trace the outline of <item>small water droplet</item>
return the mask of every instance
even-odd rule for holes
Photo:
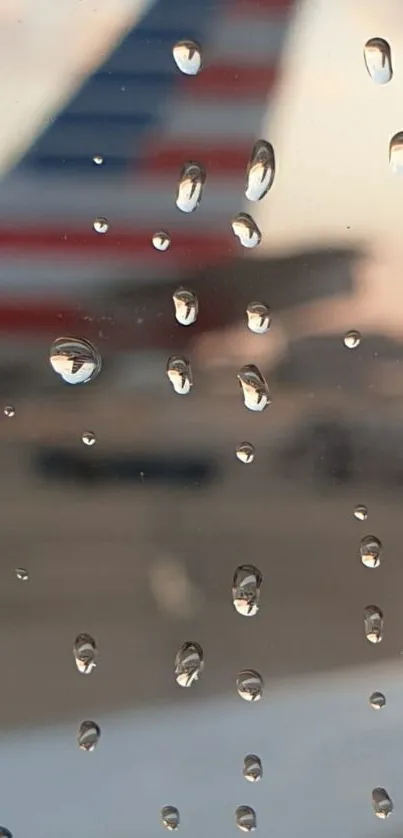
[[[382,548],[381,541],[376,537],[372,535],[368,535],[361,539],[360,550],[361,560],[364,565],[369,568],[377,568],[380,564],[380,556]]]
[[[372,803],[374,812],[376,816],[382,819],[386,819],[393,811],[393,803],[387,792],[384,788],[379,787],[372,790]]]
[[[183,356],[172,356],[168,359],[166,373],[176,393],[183,395],[188,394],[193,384],[191,368],[189,362]]]
[[[158,231],[153,234],[152,239],[152,243],[155,249],[159,251],[164,252],[169,249],[171,243],[171,239],[169,235],[164,231]]]
[[[250,782],[254,783],[259,781],[262,777],[263,773],[262,764],[260,758],[256,755],[252,754],[248,754],[244,759],[243,774],[244,778]]]
[[[176,830],[179,826],[180,820],[179,811],[175,806],[167,805],[162,808],[161,813],[161,820],[164,827],[171,831]]]
[[[368,641],[374,644],[381,642],[383,635],[383,614],[380,608],[374,605],[369,605],[364,610],[364,625],[365,635]]]
[[[403,132],[399,132],[394,135],[390,141],[389,150],[389,159],[390,165],[393,171],[398,174],[403,174]]]
[[[260,231],[252,217],[246,213],[240,213],[232,220],[231,224],[234,235],[239,238],[241,245],[246,248],[253,248],[260,244],[261,239],[261,235]]]
[[[367,519],[368,515],[368,510],[366,506],[361,504],[358,504],[354,509],[354,513],[353,513],[355,518],[360,521],[364,521]]]
[[[255,455],[255,451],[254,446],[250,443],[245,441],[236,446],[236,456],[238,460],[245,464],[249,464],[253,462]]]
[[[389,44],[382,38],[375,37],[368,40],[365,45],[364,50],[364,58],[367,71],[372,80],[376,83],[382,85],[388,83],[392,78],[393,74],[391,52]]]
[[[235,812],[235,818],[236,824],[241,831],[248,832],[252,831],[256,829],[256,814],[253,808],[246,805],[242,805],[238,806]]]
[[[75,640],[73,648],[73,653],[78,671],[82,674],[91,674],[96,665],[97,649],[95,641],[88,633],[80,633]]]
[[[188,213],[195,211],[199,205],[201,201],[203,189],[206,177],[203,168],[197,163],[190,162],[185,164],[181,172],[177,193],[176,202],[176,206],[182,211]]]
[[[344,344],[346,348],[351,349],[357,349],[360,344],[361,340],[361,336],[359,332],[355,330],[351,330],[345,334],[344,339]]]
[[[187,75],[197,75],[200,71],[202,67],[201,47],[195,42],[191,40],[181,40],[174,45],[173,52],[173,56],[177,66],[181,72]]]
[[[369,700],[370,706],[374,709],[378,710],[383,708],[386,703],[386,698],[383,692],[375,691],[370,695]]]
[[[99,740],[101,733],[100,727],[95,722],[90,720],[86,720],[81,723],[77,738],[79,746],[82,750],[89,752],[93,751]]]
[[[24,568],[19,567],[15,569],[15,573],[18,580],[23,581],[29,581],[29,575],[28,571]]]
[[[109,228],[109,223],[107,219],[103,217],[97,217],[94,221],[93,226],[94,230],[99,234],[105,234],[108,232]]]
[[[15,415],[15,410],[14,406],[10,405],[6,405],[4,408],[4,415],[8,418],[13,418]]]
[[[94,164],[98,165],[102,165],[104,161],[104,158],[100,155],[95,155],[93,158],[93,160]]]
[[[50,363],[55,372],[68,384],[79,384],[88,382],[92,380],[99,374],[102,364],[100,355],[94,346],[88,341],[83,339],[68,337],[61,337],[54,341],[50,350]]]
[[[251,302],[247,307],[246,311],[248,328],[256,334],[265,334],[270,328],[271,321],[269,309],[265,304],[257,302]]]
[[[256,412],[264,410],[271,401],[267,382],[259,370],[255,365],[246,365],[240,371],[237,377],[242,390],[245,406],[249,409]]]
[[[198,313],[198,301],[196,295],[191,291],[180,287],[173,293],[173,299],[175,310],[175,315],[177,322],[184,326],[191,325],[196,321]]]
[[[204,667],[204,655],[201,646],[196,642],[189,641],[182,644],[176,655],[174,671],[176,682],[182,687],[190,687],[199,677]]]
[[[82,433],[82,442],[86,445],[90,447],[94,445],[96,442],[96,437],[94,433],[90,431],[89,431]]]
[[[234,606],[237,612],[244,616],[255,616],[259,609],[259,605],[262,581],[262,576],[259,570],[253,565],[240,565],[235,571],[232,586],[232,597]]]
[[[273,148],[271,144],[263,140],[258,140],[253,147],[247,170],[247,177],[245,194],[247,199],[251,201],[259,201],[265,196],[271,187],[274,179],[275,171],[275,158]]]
[[[237,677],[237,690],[240,697],[246,701],[253,702],[260,700],[263,693],[263,681],[261,675],[257,672],[253,670],[242,670]]]

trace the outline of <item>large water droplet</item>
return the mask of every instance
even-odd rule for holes
[[[15,415],[15,407],[11,405],[6,405],[4,408],[4,415],[8,418],[13,418]]]
[[[366,506],[362,504],[358,504],[354,509],[354,513],[353,513],[355,518],[360,521],[364,521],[367,519],[368,515],[368,510]]]
[[[364,59],[367,70],[372,80],[376,83],[382,85],[387,83],[392,79],[393,73],[391,54],[391,50],[389,44],[382,38],[375,37],[368,40],[365,45],[364,50]]]
[[[245,464],[249,464],[253,462],[255,455],[255,451],[254,446],[250,443],[245,441],[236,446],[236,456],[238,460]]]
[[[175,315],[177,322],[184,326],[191,325],[196,321],[198,312],[198,301],[196,295],[190,290],[180,287],[173,293],[173,299],[175,310]]]
[[[383,692],[375,691],[370,695],[369,700],[370,706],[374,709],[378,710],[383,708],[386,703],[386,698]]]
[[[244,778],[250,782],[258,782],[262,777],[263,773],[262,764],[260,758],[256,755],[252,754],[248,754],[244,759],[243,774]]]
[[[235,812],[235,818],[236,824],[238,828],[245,832],[249,832],[256,829],[256,814],[253,808],[246,805],[242,805],[238,806]]]
[[[104,158],[100,155],[95,155],[93,158],[93,160],[94,164],[98,165],[98,166],[103,164],[104,160]]]
[[[380,556],[382,548],[381,541],[376,537],[372,535],[368,535],[361,539],[360,549],[361,561],[366,567],[373,568],[377,568],[380,564]]]
[[[178,827],[180,822],[180,818],[178,809],[174,806],[170,805],[165,805],[161,810],[161,820],[164,827],[171,831],[176,830]]]
[[[49,360],[52,367],[57,374],[68,384],[80,384],[88,382],[92,380],[99,374],[102,364],[100,355],[96,348],[88,341],[83,339],[68,337],[61,337],[54,341],[51,347]]]
[[[171,244],[171,240],[169,235],[164,231],[159,231],[154,233],[152,237],[152,243],[155,249],[159,251],[164,252],[169,248]]]
[[[263,334],[268,331],[271,323],[269,308],[265,304],[257,302],[251,302],[247,307],[246,311],[248,328],[256,334]]]
[[[393,811],[393,803],[387,792],[384,788],[379,787],[372,790],[372,803],[374,812],[376,816],[382,819],[386,819]]]
[[[79,730],[77,739],[80,748],[88,752],[93,751],[99,740],[101,733],[100,727],[95,722],[90,720],[86,720],[81,723]]]
[[[368,641],[374,644],[381,642],[383,634],[383,614],[380,608],[374,605],[369,605],[364,610],[364,627],[365,635]]]
[[[240,565],[235,571],[232,586],[232,597],[234,606],[237,612],[244,616],[255,616],[259,609],[259,603],[262,580],[262,576],[259,570],[253,565]]]
[[[242,390],[245,406],[249,409],[256,412],[264,410],[270,402],[270,398],[268,384],[263,376],[255,365],[246,365],[240,371],[237,376]]]
[[[394,135],[390,141],[389,150],[389,159],[390,165],[393,171],[398,174],[403,174],[403,132],[399,132]]]
[[[261,235],[260,231],[252,217],[246,213],[240,213],[232,220],[231,224],[234,235],[239,238],[241,245],[246,248],[253,248],[260,244],[261,239]]]
[[[202,647],[196,642],[189,641],[182,644],[176,655],[174,671],[175,677],[177,684],[183,687],[190,687],[199,677],[204,667],[204,657]]]
[[[246,701],[253,702],[260,700],[263,693],[263,681],[261,675],[257,672],[253,670],[243,670],[238,675],[236,684],[239,696]]]
[[[259,201],[265,196],[271,187],[274,179],[275,171],[275,159],[273,147],[267,142],[263,140],[259,140],[254,145],[247,169],[247,178],[245,196],[251,201]]]
[[[25,581],[23,582],[29,581],[29,575],[28,571],[24,568],[19,567],[15,569],[15,573],[16,577],[19,581]]]
[[[188,213],[195,211],[200,204],[205,180],[205,172],[198,163],[190,162],[184,165],[180,177],[176,200],[176,206],[182,211]]]
[[[176,393],[183,395],[188,394],[193,384],[192,374],[190,365],[187,359],[182,356],[172,356],[168,359],[166,371],[168,377]]]
[[[109,228],[109,224],[108,220],[104,217],[97,217],[94,221],[93,226],[94,230],[99,234],[105,234],[108,232]]]
[[[76,639],[73,648],[73,653],[78,671],[82,674],[90,674],[96,666],[97,647],[94,639],[88,633],[80,633]]]
[[[195,42],[191,40],[181,40],[174,45],[173,52],[173,56],[176,64],[181,72],[187,75],[195,75],[199,73],[202,67],[201,47]]]
[[[94,433],[90,431],[87,431],[82,434],[82,441],[85,445],[90,447],[94,445],[96,442],[96,437]]]
[[[6,828],[7,827],[1,826],[0,827],[0,838],[13,838],[11,831]]]
[[[360,344],[361,340],[361,336],[359,332],[355,330],[351,330],[345,334],[343,341],[346,348],[351,349],[357,349]]]

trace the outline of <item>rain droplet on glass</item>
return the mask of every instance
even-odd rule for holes
[[[255,334],[265,334],[270,328],[271,321],[269,308],[265,304],[257,302],[251,302],[247,307],[246,311],[248,328]]]
[[[176,201],[176,205],[182,212],[189,213],[195,211],[201,202],[203,189],[206,177],[203,169],[198,163],[188,162],[184,166],[181,172],[177,193]]]
[[[96,666],[97,649],[95,641],[93,637],[86,633],[80,633],[74,642],[73,651],[75,661],[78,671],[82,674],[91,674]]]
[[[345,334],[343,341],[346,348],[351,349],[357,349],[360,344],[361,340],[361,336],[359,332],[355,330],[351,330]]]
[[[236,450],[236,456],[239,461],[245,464],[249,464],[253,462],[255,455],[255,451],[254,447],[250,442],[245,441],[237,445]]]
[[[165,805],[161,810],[161,821],[164,827],[171,831],[175,830],[179,827],[180,819],[179,813],[178,809],[174,806],[170,805]]]
[[[96,437],[94,433],[90,431],[89,431],[82,433],[82,441],[85,445],[90,447],[94,445],[96,442]]]
[[[244,616],[254,616],[258,613],[262,581],[262,576],[258,568],[252,565],[242,565],[236,568],[233,579],[232,588],[232,598],[234,606],[237,612]]]
[[[374,605],[370,605],[364,608],[364,627],[365,635],[368,641],[374,644],[381,642],[383,635],[383,614],[380,608]]]
[[[103,217],[96,217],[93,223],[93,229],[99,234],[105,234],[108,232],[109,228],[109,223],[107,219]]]
[[[381,541],[376,536],[368,535],[363,537],[360,544],[360,554],[363,565],[369,568],[377,568],[380,564],[380,556],[382,548]]]
[[[264,410],[270,402],[270,398],[268,385],[265,379],[257,367],[253,364],[244,366],[238,374],[238,380],[241,387],[245,406],[250,410],[257,412]]]
[[[382,85],[387,83],[392,79],[393,73],[391,51],[388,42],[381,38],[377,37],[368,40],[365,45],[364,50],[364,59],[367,71],[372,80],[377,84]]]
[[[176,655],[175,660],[174,673],[177,684],[182,687],[190,687],[194,682],[198,680],[201,673],[204,667],[204,657],[202,648],[197,642],[189,641],[182,644]]]
[[[375,691],[370,695],[369,700],[370,706],[374,709],[378,710],[383,708],[386,703],[386,697],[381,691]]]
[[[263,692],[263,681],[261,675],[254,670],[243,670],[238,675],[236,684],[238,693],[241,698],[249,702],[255,702],[261,699]]]
[[[184,395],[188,394],[193,384],[192,374],[190,364],[187,359],[182,356],[172,356],[168,359],[166,372],[175,392],[180,395]]]
[[[93,160],[94,164],[98,165],[98,166],[103,164],[104,160],[104,158],[100,155],[95,155],[93,158]]]
[[[51,347],[49,360],[54,371],[68,384],[79,384],[86,383],[92,380],[99,374],[102,364],[100,355],[96,348],[87,340],[70,337],[61,337],[54,341]]]
[[[253,248],[260,244],[261,238],[261,233],[252,217],[246,213],[240,213],[232,220],[231,224],[234,235],[239,239],[241,245],[246,248]]]
[[[171,244],[171,239],[169,235],[164,231],[158,231],[153,234],[152,239],[152,243],[155,249],[161,252],[168,250]]]
[[[394,135],[390,141],[389,148],[389,159],[390,165],[393,171],[398,174],[403,174],[403,132],[399,132]]]
[[[245,779],[252,783],[257,782],[261,779],[263,774],[263,770],[261,760],[257,755],[253,754],[248,754],[244,759],[243,771],[243,775]]]
[[[19,567],[15,569],[15,573],[16,577],[19,581],[25,581],[23,582],[29,581],[29,574],[28,572],[25,568]]]
[[[353,513],[355,518],[360,521],[364,521],[367,520],[368,514],[368,510],[366,506],[362,504],[357,504],[354,509],[354,513]]]
[[[182,40],[177,42],[173,48],[173,56],[177,66],[181,72],[187,75],[197,75],[202,68],[202,60],[200,47],[194,40]]]
[[[0,826],[0,838],[13,838],[12,834],[10,830],[3,826]]]
[[[255,830],[257,825],[256,818],[256,814],[253,808],[246,805],[242,805],[238,806],[235,812],[235,818],[236,824],[241,831],[248,832]]]
[[[11,405],[6,405],[4,408],[4,415],[8,418],[13,418],[15,415],[15,407]]]
[[[182,325],[186,326],[191,325],[196,321],[198,313],[198,301],[196,295],[190,290],[180,287],[173,293],[173,300],[176,320]]]
[[[81,723],[79,729],[77,739],[80,748],[85,751],[92,752],[98,743],[101,733],[100,727],[95,722],[90,720],[86,720]]]
[[[274,179],[275,171],[275,158],[273,148],[271,144],[263,140],[259,140],[254,145],[248,165],[245,195],[248,200],[253,201],[260,201],[267,193],[271,187]]]
[[[374,812],[376,816],[382,819],[386,819],[393,811],[393,803],[386,790],[382,787],[378,787],[372,790],[372,803]]]

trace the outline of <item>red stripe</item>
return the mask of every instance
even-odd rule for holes
[[[259,64],[252,66],[226,65],[214,64],[210,66],[206,66],[200,74],[192,78],[183,79],[181,89],[187,93],[199,99],[205,96],[213,100],[223,97],[227,98],[244,98],[250,100],[263,98],[271,91],[278,76],[278,66],[270,65],[266,66]]]
[[[162,142],[149,150],[142,164],[142,170],[151,173],[173,173],[178,175],[183,165],[184,161],[192,159],[203,164],[209,176],[229,176],[244,175],[252,147],[252,138],[249,146],[233,147],[229,141],[226,145],[210,147],[186,141],[184,145],[176,144],[170,147]]]
[[[265,17],[269,12],[288,14],[296,5],[295,0],[231,0],[229,6],[229,10],[236,15],[241,14],[250,15],[251,13],[262,16],[262,13]]]

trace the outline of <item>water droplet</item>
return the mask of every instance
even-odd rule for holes
[[[181,40],[174,45],[173,52],[173,56],[176,64],[181,72],[187,75],[197,75],[200,71],[202,67],[201,49],[197,43],[191,40]]]
[[[82,433],[82,442],[86,445],[90,447],[94,445],[96,442],[96,438],[94,433],[90,431],[89,431]]]
[[[252,217],[248,214],[244,213],[239,213],[233,220],[231,224],[234,235],[238,237],[242,246],[246,248],[253,248],[260,244],[261,239],[261,235],[260,231]]]
[[[29,575],[28,571],[24,568],[19,567],[15,569],[15,573],[18,580],[23,581],[29,581]]]
[[[13,418],[15,415],[15,410],[14,406],[10,405],[6,405],[4,408],[4,415],[8,418]]]
[[[346,348],[351,349],[357,349],[360,344],[361,340],[361,336],[359,332],[355,330],[351,330],[345,334],[344,339],[344,344]]]
[[[390,165],[393,171],[398,174],[403,174],[403,132],[399,132],[394,135],[390,141],[389,150],[389,159]]]
[[[196,321],[198,313],[198,301],[196,295],[191,291],[181,287],[176,290],[173,295],[173,299],[175,310],[175,316],[178,323],[185,326],[193,324]]]
[[[380,564],[380,557],[382,546],[381,541],[376,537],[372,535],[368,535],[361,539],[360,550],[361,560],[364,565],[369,568],[377,568]]]
[[[263,693],[263,681],[261,675],[257,672],[253,670],[242,670],[237,677],[237,690],[240,697],[246,701],[253,702],[260,700]]]
[[[358,504],[354,509],[354,513],[353,513],[355,518],[360,521],[364,521],[367,519],[368,515],[368,510],[366,506],[361,504]]]
[[[180,177],[176,200],[176,206],[182,211],[188,213],[195,211],[199,205],[201,201],[203,189],[206,177],[204,171],[200,165],[196,163],[191,162],[184,164]]]
[[[253,754],[250,754],[244,757],[243,775],[245,779],[252,783],[257,782],[262,778],[263,772],[261,760],[258,756]]]
[[[164,252],[169,248],[171,244],[171,240],[169,235],[164,231],[159,231],[154,233],[152,237],[152,243],[155,249],[159,251]]]
[[[383,708],[386,703],[386,698],[383,692],[375,691],[370,695],[369,700],[370,706],[374,709],[378,710]]]
[[[196,642],[184,642],[176,655],[174,672],[177,684],[183,687],[190,687],[199,677],[204,667],[204,657],[202,647]]]
[[[242,390],[245,406],[252,411],[263,411],[271,401],[270,399],[269,390],[266,380],[255,365],[246,365],[240,371],[237,376]]]
[[[386,819],[393,811],[393,803],[387,792],[384,788],[379,787],[372,790],[372,803],[374,812],[376,816],[382,819]]]
[[[68,337],[57,338],[51,346],[49,359],[52,367],[57,374],[68,384],[79,384],[88,382],[92,380],[99,374],[102,364],[100,355],[94,346],[88,341],[83,339]]]
[[[369,605],[364,610],[364,625],[365,635],[368,641],[374,644],[381,642],[383,634],[383,614],[380,608],[374,605]]]
[[[253,808],[246,805],[242,805],[238,806],[235,812],[235,818],[236,824],[241,831],[248,832],[252,831],[256,829],[256,814]]]
[[[265,304],[257,302],[251,302],[246,309],[248,328],[256,334],[264,334],[269,330],[271,322],[269,309]]]
[[[255,616],[259,609],[260,592],[262,581],[262,576],[259,570],[253,565],[240,565],[235,571],[232,586],[232,597],[234,606],[237,612],[244,616]]]
[[[274,179],[275,171],[275,158],[273,148],[271,144],[263,140],[259,140],[254,145],[248,165],[247,170],[247,178],[245,195],[248,200],[253,201],[259,201],[265,196],[271,187]]]
[[[78,671],[82,674],[90,674],[96,666],[97,649],[95,641],[88,633],[80,633],[76,639],[73,648],[73,653]]]
[[[93,160],[94,164],[98,165],[102,165],[104,161],[104,158],[100,155],[95,155],[93,158]]]
[[[368,40],[365,45],[364,50],[364,59],[367,70],[372,80],[376,83],[382,85],[388,83],[392,78],[393,74],[391,54],[391,50],[389,44],[384,39],[376,37]]]
[[[255,451],[254,446],[250,443],[245,441],[236,446],[236,456],[238,460],[245,464],[249,464],[253,462],[255,455]]]
[[[13,838],[11,831],[6,828],[7,827],[1,826],[0,827],[0,838]]]
[[[183,356],[172,356],[168,359],[166,372],[171,383],[176,393],[184,395],[188,394],[193,384],[191,368],[189,363]]]
[[[175,830],[179,827],[180,819],[179,812],[177,808],[171,805],[167,805],[162,808],[161,813],[161,820],[164,827],[171,831]]]
[[[93,226],[94,230],[99,234],[104,234],[108,232],[109,228],[109,223],[107,219],[103,217],[97,217],[94,221]]]
[[[100,727],[95,722],[90,720],[86,720],[81,723],[79,730],[77,739],[80,748],[88,752],[93,751],[99,740],[101,733]]]

